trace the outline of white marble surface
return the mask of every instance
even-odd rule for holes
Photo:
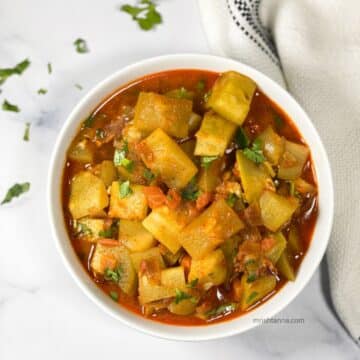
[[[135,61],[160,54],[184,52],[209,52],[199,19],[195,0],[160,0],[160,9],[165,23],[153,32],[141,32],[128,16],[117,10],[122,0],[50,0],[0,0],[0,67],[12,65],[27,57],[31,60],[31,66],[23,76],[10,78],[1,88],[0,103],[5,98],[21,107],[20,114],[0,112],[0,191],[1,197],[14,182],[31,181],[31,192],[9,205],[0,207],[0,359],[63,359],[78,356],[85,359],[141,357],[164,359],[170,355],[172,359],[242,359],[269,359],[273,358],[302,359],[311,357],[331,359],[360,359],[359,349],[345,332],[329,305],[329,294],[324,263],[303,292],[278,317],[304,318],[304,325],[264,325],[239,336],[223,340],[204,343],[186,343],[165,341],[144,335],[126,327],[103,313],[75,285],[60,260],[55,248],[48,224],[45,191],[50,153],[57,134],[68,113],[80,98],[97,82],[121,67]],[[78,36],[88,40],[90,53],[82,55],[75,52],[72,43]],[[31,141],[27,143],[21,140],[26,121],[32,122]],[[40,96],[36,93],[40,87],[48,88],[48,94]],[[53,73],[48,75],[46,65],[50,61],[53,66]],[[85,87],[81,92],[75,87],[75,82]]]

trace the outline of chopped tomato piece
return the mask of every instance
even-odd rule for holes
[[[181,201],[181,197],[179,193],[174,189],[170,189],[167,194],[166,201],[166,205],[171,209],[175,209],[180,205]]]
[[[119,244],[118,240],[106,238],[103,238],[99,240],[98,243],[105,246],[119,246]]]
[[[167,203],[167,199],[160,187],[154,186],[148,186],[143,188],[143,191],[147,199],[148,205],[151,209],[154,209],[163,205]]]
[[[204,208],[211,202],[212,198],[212,194],[209,192],[205,192],[201,194],[200,195],[196,201],[196,209],[200,211],[201,210]]]

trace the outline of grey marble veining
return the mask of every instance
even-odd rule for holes
[[[122,1],[70,0],[1,0],[0,5],[0,67],[14,64],[28,57],[32,66],[20,77],[14,76],[1,87],[0,102],[5,98],[21,107],[22,111],[17,114],[0,112],[0,193],[4,194],[9,186],[16,182],[31,181],[31,191],[27,195],[0,209],[0,359],[59,359],[80,357],[89,359],[110,358],[149,358],[165,359],[171,355],[171,359],[306,359],[310,357],[322,359],[360,359],[359,350],[343,328],[331,308],[324,261],[304,291],[276,318],[304,318],[304,324],[264,324],[244,334],[223,340],[200,343],[172,342],[146,336],[128,328],[106,315],[84,296],[71,279],[57,254],[48,224],[45,191],[50,153],[60,127],[73,107],[84,94],[99,81],[121,67],[141,59],[162,54],[182,52],[209,52],[201,26],[195,0],[159,0],[165,23],[154,32],[141,32],[129,17],[117,10]],[[80,36],[88,41],[90,53],[81,55],[74,51],[73,41]],[[31,122],[31,141],[27,143],[22,141],[25,122]],[[52,62],[53,74],[47,74],[47,62]],[[46,95],[37,95],[38,88],[49,89]],[[75,84],[81,84],[83,90],[76,89]]]

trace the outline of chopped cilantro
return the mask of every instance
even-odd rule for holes
[[[281,128],[284,126],[284,122],[282,118],[276,113],[273,116],[273,118],[276,128],[280,129]]]
[[[199,91],[203,91],[205,89],[206,85],[206,83],[204,79],[200,79],[202,80],[199,80],[196,86],[196,89]]]
[[[119,188],[119,194],[120,198],[124,198],[132,194],[133,192],[131,188],[130,187],[130,183],[128,179],[126,182],[120,183]]]
[[[79,235],[84,235],[84,236],[88,235],[92,235],[92,231],[86,224],[82,223],[78,223],[76,228],[78,236]]]
[[[30,183],[28,182],[27,182],[19,184],[19,183],[14,184],[8,191],[4,199],[2,200],[1,205],[7,203],[11,202],[14,197],[18,197],[22,194],[27,192],[30,188]]]
[[[257,277],[256,273],[252,273],[248,275],[247,279],[247,283],[249,283],[254,282],[257,278]]]
[[[108,281],[112,281],[118,283],[122,277],[123,271],[122,267],[120,265],[113,270],[109,268],[106,268],[104,274],[104,279]]]
[[[110,291],[109,294],[112,299],[117,302],[119,298],[119,296],[117,292],[115,291]]]
[[[153,1],[149,0],[141,0],[138,4],[141,6],[134,6],[127,4],[121,6],[120,10],[131,15],[132,19],[137,22],[141,29],[146,31],[152,29],[157,25],[162,23],[162,18],[160,13],[156,9],[156,5]]]
[[[175,291],[175,298],[174,300],[175,304],[179,304],[182,301],[188,299],[192,299],[193,297],[193,296],[183,291],[176,288]]]
[[[181,192],[181,195],[183,199],[188,200],[192,200],[192,201],[196,200],[199,196],[200,195],[200,191],[197,186],[195,178],[193,178]]]
[[[118,221],[114,220],[111,225],[110,227],[105,230],[102,230],[98,232],[99,237],[108,238],[112,238],[116,235],[118,227]]]
[[[218,156],[203,156],[202,158],[201,156],[201,161],[200,163],[201,167],[206,168],[204,169],[208,169],[212,162],[218,158]]]
[[[144,171],[143,176],[144,174],[144,178],[150,182],[155,178],[155,176],[150,170],[146,168]]]
[[[260,139],[256,139],[253,143],[251,148],[248,147],[243,150],[243,154],[250,160],[256,163],[257,164],[259,164],[265,161],[265,158],[263,154],[262,148],[262,144]]]
[[[12,68],[6,68],[0,69],[0,85],[4,83],[10,76],[15,75],[21,75],[27,68],[30,64],[30,60],[26,59],[16,65]]]
[[[47,90],[43,88],[41,88],[36,92],[40,95],[43,95],[47,93]]]
[[[25,124],[25,128],[23,138],[24,141],[29,141],[30,139],[30,128],[31,124],[28,122],[26,123]]]
[[[73,44],[74,44],[75,48],[78,53],[85,53],[89,52],[89,49],[85,40],[81,38],[79,38],[75,40]]]
[[[211,91],[210,89],[209,91],[204,94],[204,101],[207,102],[208,102],[208,101],[210,97],[212,92]]]
[[[114,162],[115,166],[121,166],[125,168],[130,172],[133,170],[134,163],[133,161],[128,159],[126,156],[128,153],[128,143],[125,141],[121,149],[117,149],[115,150],[113,162]]]
[[[187,284],[187,287],[191,288],[195,288],[197,285],[199,280],[200,279],[196,278],[194,279]]]
[[[84,122],[84,124],[83,122],[84,127],[89,128],[91,128],[95,119],[95,115],[93,114],[91,114]]]
[[[83,90],[83,87],[79,84],[75,84],[75,87],[79,90]]]
[[[2,105],[2,109],[3,111],[20,112],[20,108],[16,105],[10,103],[5,99]]]
[[[244,131],[240,126],[236,132],[234,139],[235,142],[240,149],[243,149],[249,146],[249,139]]]
[[[50,63],[48,63],[47,66],[48,73],[51,74],[52,72],[52,64]]]
[[[229,304],[225,304],[218,306],[218,307],[211,310],[206,313],[207,316],[212,317],[220,315],[229,313],[235,311],[237,306],[236,307],[236,303],[227,303]]]
[[[255,291],[251,293],[246,300],[247,305],[248,304],[252,303],[253,299],[254,301],[258,295],[258,292]]]
[[[235,204],[238,198],[238,197],[235,193],[231,193],[227,196],[226,201],[226,203],[231,207],[233,207]]]

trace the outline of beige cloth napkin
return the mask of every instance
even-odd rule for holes
[[[305,109],[313,121],[323,140],[329,156],[333,173],[335,189],[335,214],[333,231],[327,253],[332,301],[339,316],[355,340],[360,340],[360,87],[360,0],[198,0],[204,27],[211,47],[214,53],[235,58],[255,67],[283,85],[286,84],[287,88]]]

